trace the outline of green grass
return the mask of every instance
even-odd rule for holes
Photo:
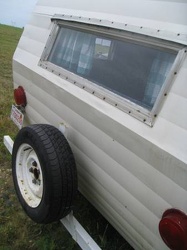
[[[10,26],[1,25],[0,32],[0,129],[0,142],[1,142],[4,134],[8,133],[12,136],[16,133],[16,129],[12,122],[10,122],[9,113],[10,115],[10,108],[13,101],[13,97],[12,74],[12,56],[19,38],[22,32],[22,30],[21,29],[9,27]],[[0,166],[5,166],[9,163],[7,162],[10,158],[9,154],[5,148],[2,143],[1,143],[0,144]]]
[[[6,133],[14,139],[18,130],[10,119],[10,111],[13,100],[12,67],[12,57],[23,29],[1,25],[0,26],[0,250],[18,250],[22,249],[43,250],[56,250],[60,249],[71,250],[80,250],[79,246],[74,242],[69,234],[65,229],[60,222],[53,223],[48,225],[40,225],[35,223],[28,218],[23,211],[17,199],[14,189],[11,173],[11,157],[8,151],[3,144],[3,137]],[[75,216],[98,243],[103,250],[128,250],[132,249],[126,242],[93,207],[78,192],[75,212]]]

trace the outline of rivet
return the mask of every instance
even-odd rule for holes
[[[180,36],[180,33],[178,33],[177,36]]]

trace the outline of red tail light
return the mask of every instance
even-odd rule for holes
[[[163,215],[161,220],[159,224],[159,228],[160,234],[163,240],[166,244],[171,250],[187,250],[187,215],[186,215],[182,212],[176,209],[168,209]]]
[[[24,90],[22,86],[19,86],[18,88],[14,90],[14,98],[17,105],[19,105],[26,106],[27,102],[26,101],[26,95]]]

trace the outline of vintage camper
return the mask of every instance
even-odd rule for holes
[[[39,0],[19,42],[13,58],[13,74],[15,103],[12,107],[11,116],[20,129],[13,146],[12,159],[13,176],[16,192],[23,208],[32,219],[39,223],[48,223],[62,218],[69,214],[73,206],[77,188],[136,250],[164,250],[168,249],[179,250],[187,250],[187,84],[187,0],[102,0],[98,1],[74,0]],[[7,136],[4,143],[10,148]]]

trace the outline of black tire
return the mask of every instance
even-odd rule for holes
[[[75,161],[70,147],[66,139],[58,129],[50,125],[42,124],[38,124],[22,128],[17,135],[14,143],[12,157],[12,168],[14,185],[19,200],[27,215],[35,222],[44,224],[56,221],[66,216],[72,210],[75,197],[77,190],[77,175]]]

